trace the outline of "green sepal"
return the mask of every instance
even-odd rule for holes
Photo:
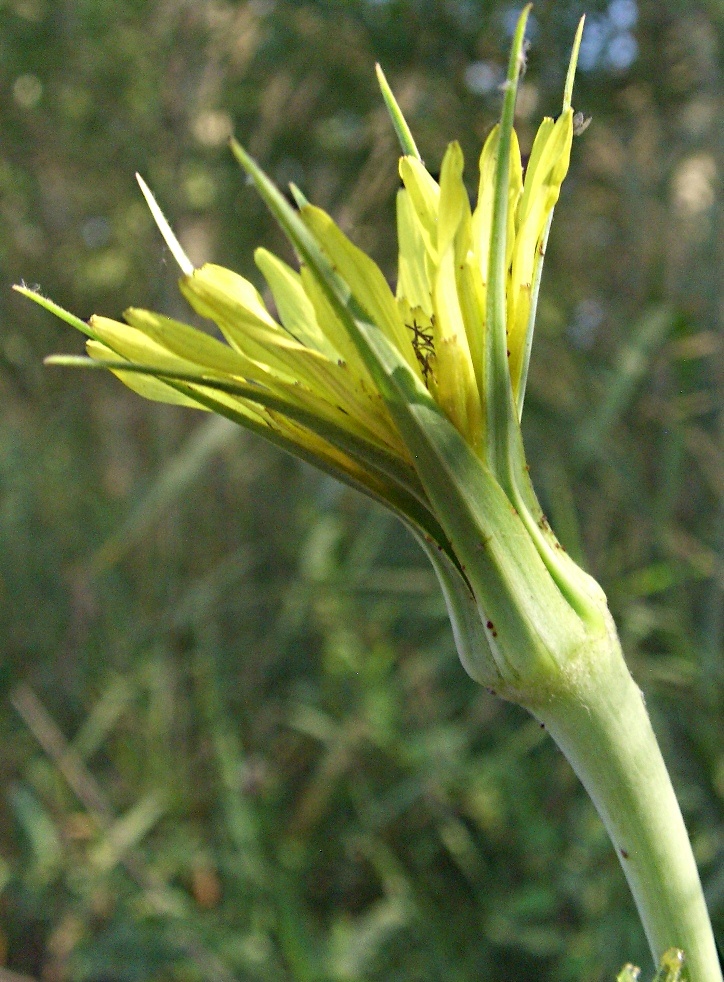
[[[431,399],[419,397],[411,376],[400,368],[393,371],[400,398],[396,421],[411,452],[431,506],[453,544],[460,566],[473,591],[498,671],[507,687],[521,695],[530,687],[555,685],[568,656],[572,657],[585,636],[583,624],[558,589],[545,566],[523,520],[501,488],[489,468],[475,456],[470,447]]]

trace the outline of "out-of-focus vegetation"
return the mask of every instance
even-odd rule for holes
[[[397,145],[374,82],[373,62],[382,61],[429,165],[440,160],[447,140],[461,139],[473,189],[479,148],[499,109],[499,84],[516,8],[500,2],[406,0],[331,2],[180,0],[3,0],[0,4],[0,635],[0,967],[50,980],[249,979],[324,982],[612,979],[625,959],[649,967],[645,943],[617,861],[592,807],[563,758],[531,720],[476,688],[458,664],[439,591],[421,553],[395,521],[364,500],[219,420],[143,402],[109,378],[41,367],[45,353],[80,350],[73,333],[8,291],[23,278],[78,313],[118,315],[131,302],[187,317],[175,289],[176,271],[137,192],[133,171],[148,179],[194,262],[213,258],[255,279],[253,245],[286,249],[225,147],[232,130],[280,182],[295,180],[393,274]],[[718,937],[724,935],[724,666],[721,298],[716,253],[722,9],[715,0],[591,0],[574,105],[594,120],[575,145],[548,251],[526,412],[526,441],[539,493],[562,540],[607,589],[631,668],[643,689],[687,818]],[[556,114],[580,2],[538,5],[517,122],[524,149],[542,114]]]

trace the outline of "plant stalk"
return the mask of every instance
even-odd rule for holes
[[[684,950],[690,982],[722,982],[722,973],[697,868],[680,809],[645,707],[643,695],[629,673],[611,620],[606,640],[591,644],[591,650],[582,653],[562,690],[528,707],[546,727],[587,789],[609,834],[633,894],[656,966],[667,949],[674,947]]]

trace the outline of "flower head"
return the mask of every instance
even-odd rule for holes
[[[29,295],[87,334],[90,364],[108,369],[145,397],[219,412],[365,492],[396,512],[418,537],[433,562],[446,595],[461,656],[472,677],[521,699],[553,672],[564,670],[568,653],[601,621],[601,592],[564,554],[545,521],[528,478],[519,424],[524,398],[538,287],[551,215],[568,167],[574,129],[570,97],[580,30],[576,38],[561,116],[541,123],[525,173],[512,121],[528,7],[520,18],[513,45],[501,121],[488,136],[479,158],[479,193],[472,209],[463,179],[464,158],[457,142],[446,149],[438,182],[426,169],[382,72],[381,88],[405,152],[400,161],[401,188],[397,196],[398,273],[395,293],[374,261],[357,248],[325,212],[311,204],[293,187],[298,209],[292,207],[237,142],[231,148],[290,239],[301,265],[296,270],[263,248],[254,255],[274,302],[275,317],[250,281],[216,264],[193,268],[142,181],[141,187],[183,273],[179,288],[196,313],[216,324],[224,340],[159,314],[132,308],[125,312],[125,324],[96,315],[86,324],[38,295]],[[89,360],[55,358],[65,364]]]

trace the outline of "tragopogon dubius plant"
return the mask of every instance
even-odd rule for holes
[[[402,147],[397,205],[398,273],[395,293],[376,264],[345,236],[330,217],[292,188],[295,209],[236,141],[231,148],[288,237],[301,265],[295,270],[263,248],[254,255],[276,304],[277,321],[249,280],[216,265],[193,267],[142,181],[141,187],[181,271],[180,290],[196,312],[216,323],[225,341],[156,313],[130,308],[124,324],[97,315],[85,323],[32,290],[17,288],[88,336],[88,358],[55,357],[53,363],[107,368],[142,396],[219,413],[353,486],[393,511],[415,535],[432,562],[444,593],[461,661],[473,679],[526,708],[546,726],[585,784],[607,828],[634,895],[656,963],[669,948],[683,949],[692,982],[722,982],[713,936],[686,830],[640,692],[628,672],[602,590],[562,549],[539,506],[529,477],[520,429],[539,287],[550,221],[569,162],[574,130],[582,127],[570,104],[582,23],[576,37],[559,117],[542,121],[524,173],[513,121],[528,9],[523,10],[514,35],[500,121],[481,149],[478,200],[472,209],[463,180],[463,155],[457,142],[447,147],[438,181],[425,169],[412,136],[381,71],[379,83]]]

